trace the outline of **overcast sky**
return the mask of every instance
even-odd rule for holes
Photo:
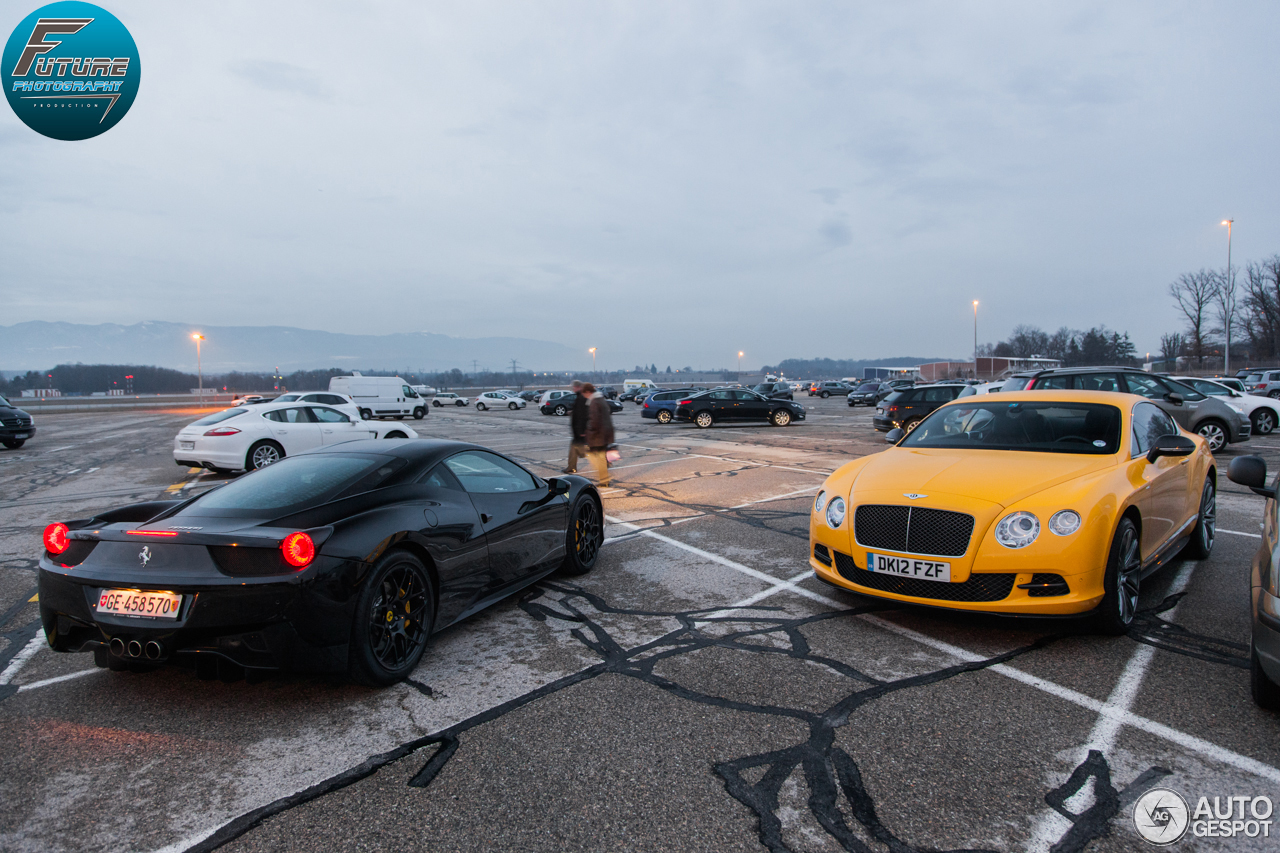
[[[979,338],[997,342],[1017,324],[1127,329],[1142,354],[1179,325],[1166,286],[1180,272],[1226,264],[1224,217],[1235,217],[1235,261],[1280,253],[1276,33],[1280,31],[1280,4],[735,2],[177,3],[101,2],[130,28],[141,52],[142,86],[130,113],[113,129],[92,141],[61,142],[40,137],[0,106],[0,325],[36,319],[130,323],[150,319],[229,325],[282,325],[362,333],[432,330],[467,337],[498,335],[550,339],[599,350],[600,366],[733,366],[740,348],[751,368],[788,357],[964,356],[973,350],[972,300],[980,299]],[[39,5],[0,0],[0,38]]]

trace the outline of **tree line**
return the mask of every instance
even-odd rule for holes
[[[1226,347],[1246,360],[1257,362],[1280,359],[1280,253],[1259,261],[1248,261],[1241,267],[1234,266],[1230,269],[1205,269],[1181,275],[1169,285],[1169,293],[1184,322],[1183,330],[1162,335],[1161,354],[1163,358],[1171,360],[1180,356],[1194,359],[1200,364],[1206,357],[1221,357]]]
[[[1127,333],[1114,332],[1101,325],[1083,331],[1061,327],[1051,334],[1033,325],[1017,325],[1007,340],[994,344],[986,344],[979,347],[978,355],[1008,358],[1046,358],[1060,360],[1064,366],[1093,365],[1131,365],[1137,362],[1136,350]]]

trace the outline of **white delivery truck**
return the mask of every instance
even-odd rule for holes
[[[366,377],[357,373],[350,376],[338,376],[330,378],[329,391],[336,394],[343,394],[350,397],[359,410],[362,419],[412,417],[420,420],[428,414],[427,402],[400,377]]]
[[[637,391],[652,391],[657,390],[658,386],[653,381],[646,379],[625,379],[623,393],[628,394]]]

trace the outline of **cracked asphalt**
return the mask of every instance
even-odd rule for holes
[[[255,684],[199,681],[187,670],[116,674],[93,668],[91,656],[54,654],[38,640],[35,567],[44,525],[124,503],[206,488],[220,478],[173,465],[171,437],[195,416],[176,412],[43,416],[36,440],[0,459],[0,739],[0,849],[20,851],[598,850],[621,851],[1131,851],[1145,847],[1130,819],[1135,799],[1153,786],[1173,788],[1186,798],[1266,795],[1280,801],[1280,722],[1249,699],[1247,577],[1263,502],[1220,477],[1219,538],[1211,560],[1174,562],[1144,583],[1141,618],[1127,637],[1096,637],[1075,621],[1006,619],[895,606],[825,587],[806,568],[808,509],[822,478],[845,460],[884,449],[867,409],[805,397],[810,419],[787,428],[659,426],[630,405],[615,420],[624,456],[604,497],[609,539],[596,570],[578,579],[553,578],[437,636],[411,681],[380,691],[313,677],[280,675]],[[550,476],[564,466],[568,424],[533,412],[444,409],[413,425],[425,436],[462,438],[495,448]],[[1188,837],[1177,850],[1275,850],[1277,839]],[[1221,456],[1255,452],[1280,465],[1280,438],[1260,437]]]

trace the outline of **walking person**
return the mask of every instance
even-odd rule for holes
[[[603,395],[597,392],[592,383],[585,383],[582,390],[588,401],[588,422],[586,434],[586,441],[590,460],[597,473],[599,485],[608,487],[611,483],[608,467],[607,453],[610,446],[614,444],[615,434],[610,407]]]
[[[576,473],[578,460],[587,455],[588,400],[583,391],[583,383],[577,379],[570,384],[575,396],[570,411],[571,442],[567,465],[562,473],[571,474]]]

